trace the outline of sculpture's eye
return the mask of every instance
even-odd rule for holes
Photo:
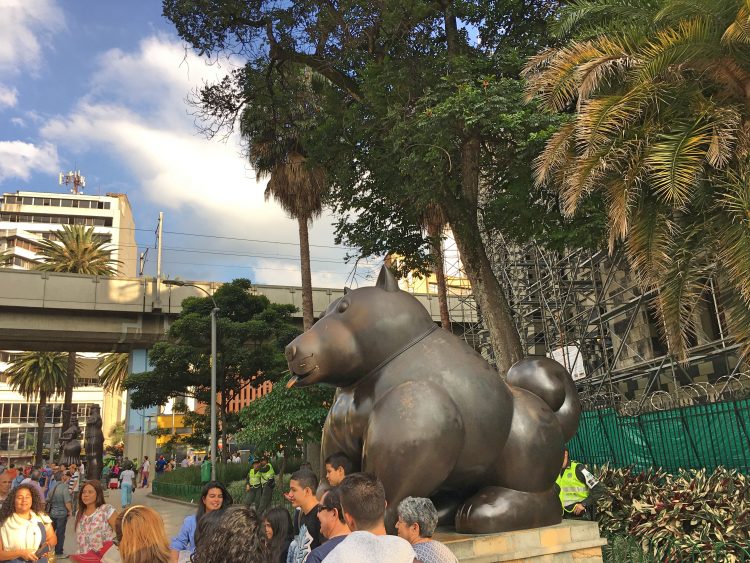
[[[343,313],[347,310],[349,306],[349,302],[344,300],[342,300],[339,304],[337,308],[337,312],[339,313]]]

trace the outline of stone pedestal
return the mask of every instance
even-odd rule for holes
[[[434,538],[448,546],[461,563],[483,563],[506,562],[543,563],[552,562],[598,563],[602,561],[601,546],[606,544],[606,540],[600,537],[597,523],[573,520],[565,520],[558,525],[534,529],[483,535],[468,535],[437,531]]]

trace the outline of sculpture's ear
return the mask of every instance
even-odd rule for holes
[[[375,286],[388,291],[399,291],[398,283],[396,279],[390,271],[386,266],[382,266]]]
[[[352,290],[349,287],[344,287],[344,295],[346,295]]]

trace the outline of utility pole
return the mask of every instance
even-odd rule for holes
[[[161,307],[160,293],[162,273],[162,244],[163,222],[163,212],[159,212],[159,215],[157,231],[157,254],[156,289],[155,302]]]

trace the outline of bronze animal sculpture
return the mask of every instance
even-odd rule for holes
[[[104,437],[102,429],[102,420],[99,405],[94,405],[91,410],[86,426],[85,448],[87,464],[86,467],[86,478],[89,480],[101,480],[103,465],[103,449]]]
[[[341,450],[359,465],[359,469],[375,473],[384,483],[388,502],[387,523],[392,530],[397,504],[407,496],[431,496],[444,522],[453,518],[458,533],[488,533],[552,525],[561,522],[561,505],[553,487],[562,463],[564,443],[575,433],[581,408],[571,376],[559,363],[544,357],[532,357],[516,363],[509,371],[505,382],[481,356],[458,337],[438,328],[422,305],[412,296],[400,290],[394,276],[384,267],[375,286],[346,291],[343,297],[332,303],[317,323],[287,346],[286,353],[292,376],[289,385],[305,386],[320,383],[339,387],[323,428],[322,458]]]

